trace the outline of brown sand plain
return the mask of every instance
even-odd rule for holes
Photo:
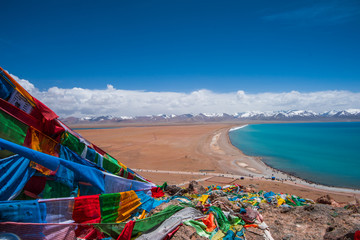
[[[135,126],[107,129],[89,129],[77,130],[82,136],[98,146],[127,166],[158,185],[166,181],[170,184],[184,185],[193,180],[200,181],[202,185],[207,186],[213,184],[224,185],[236,183],[242,185],[252,184],[257,190],[262,190],[293,194],[306,198],[315,199],[323,195],[328,194],[339,202],[346,203],[354,200],[354,197],[360,198],[359,193],[333,191],[329,188],[318,185],[310,184],[275,170],[267,166],[258,158],[245,155],[229,142],[228,132],[235,124],[207,124],[154,126]],[[274,175],[278,180],[273,181],[265,178],[269,178]],[[244,179],[240,180],[241,175]]]

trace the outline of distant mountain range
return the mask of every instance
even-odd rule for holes
[[[185,123],[208,122],[216,122],[261,121],[360,121],[360,109],[348,109],[350,110],[334,111],[330,111],[322,113],[317,113],[312,111],[298,110],[264,112],[254,111],[231,114],[221,113],[203,113],[197,114],[165,115],[167,114],[144,116],[130,117],[122,116],[118,117],[110,116],[92,116],[80,118],[72,117],[60,119],[67,124],[96,124],[100,123],[104,124],[125,123]]]

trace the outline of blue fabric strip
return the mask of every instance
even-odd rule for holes
[[[155,208],[161,204],[165,202],[167,202],[170,200],[157,200],[149,196],[145,193],[142,191],[138,191],[140,192],[136,192],[137,195],[140,200],[141,204],[142,203],[139,209],[142,209],[146,211],[146,212],[150,212],[151,210]]]
[[[10,151],[33,161],[53,171],[55,171],[58,167],[60,163],[60,159],[56,157],[27,148],[11,142],[4,139],[0,138],[0,147],[2,148]]]
[[[24,201],[18,200],[16,201],[0,201],[0,222],[8,222],[6,221],[14,222],[18,222],[39,223],[46,223],[46,203],[40,203],[36,200],[28,200]]]
[[[61,165],[69,169],[74,172],[74,180],[78,182],[84,182],[89,183],[100,190],[100,194],[105,192],[104,181],[104,173],[97,169],[90,167],[59,158],[36,151],[13,143],[6,140],[0,138],[0,147],[2,148],[18,154],[47,168],[54,171]]]
[[[10,199],[23,189],[23,188],[27,182],[35,172],[36,170],[29,167],[30,160],[27,159],[18,155],[15,155],[4,159],[0,159],[0,199],[1,201]]]
[[[11,82],[6,76],[3,72],[4,71],[0,71],[0,98],[6,100],[10,97],[11,93],[14,91],[15,86],[13,86],[10,84]]]
[[[59,157],[63,159],[67,160],[87,166],[99,169],[100,170],[105,171],[105,170],[94,163],[82,158],[74,152],[67,147],[60,144],[60,146]],[[88,151],[89,153],[89,148]]]

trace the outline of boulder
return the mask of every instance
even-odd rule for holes
[[[191,181],[187,190],[189,191],[187,192],[198,194],[202,194],[206,193],[206,191],[204,187],[199,184],[199,183],[195,181]]]
[[[182,194],[186,193],[186,189],[181,188],[175,185],[168,185],[165,191],[167,194],[171,196],[176,195],[184,195]]]

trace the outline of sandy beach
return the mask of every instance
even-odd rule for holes
[[[138,126],[123,126],[119,128],[105,129],[91,129],[77,130],[81,135],[103,149],[130,168],[157,184],[161,184],[166,181],[170,184],[184,185],[193,180],[199,181],[205,186],[213,184],[223,185],[234,184],[247,185],[251,184],[255,189],[293,194],[306,198],[315,199],[323,195],[328,194],[339,202],[346,203],[354,200],[354,197],[360,198],[360,192],[349,189],[333,188],[307,182],[271,168],[266,165],[257,157],[247,156],[231,144],[228,135],[228,130],[241,126],[232,124],[197,124],[195,125]],[[274,176],[276,180],[270,180]]]

